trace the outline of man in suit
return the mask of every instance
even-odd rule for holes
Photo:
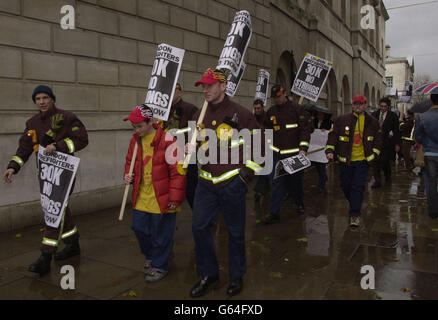
[[[400,151],[401,138],[399,128],[399,120],[396,114],[389,110],[392,102],[386,97],[379,100],[379,108],[381,109],[371,114],[378,120],[383,136],[383,144],[382,151],[373,167],[374,183],[371,188],[377,188],[381,187],[381,171],[383,170],[385,177],[385,184],[391,184],[391,161],[394,161],[396,153]]]

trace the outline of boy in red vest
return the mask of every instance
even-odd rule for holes
[[[171,137],[166,137],[166,133],[152,120],[153,114],[151,109],[146,104],[135,107],[124,121],[131,121],[134,131],[126,158],[124,180],[126,184],[133,184],[132,200],[133,212],[133,222],[132,227],[137,237],[141,251],[145,255],[146,261],[144,267],[147,282],[155,282],[166,276],[168,272],[168,261],[172,249],[176,220],[176,212],[180,211],[179,205],[183,202],[185,196],[186,178],[185,173],[176,160],[177,152],[176,147],[170,159],[166,159],[166,151],[176,141]],[[135,144],[139,145],[135,159],[133,174],[129,176],[129,170],[133,155]]]

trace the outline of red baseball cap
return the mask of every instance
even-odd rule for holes
[[[221,82],[226,83],[227,81],[225,75],[221,70],[217,69],[215,70],[211,68],[208,68],[202,76],[200,80],[195,83],[196,88],[198,85],[203,84],[213,84],[217,82]]]
[[[366,102],[366,100],[364,96],[359,94],[357,95],[355,95],[352,102],[354,105],[357,101],[358,102],[362,104],[365,104]]]
[[[153,115],[151,108],[144,104],[136,106],[135,106],[128,117],[124,118],[124,121],[130,120],[133,123],[137,124],[147,119],[152,119]]]

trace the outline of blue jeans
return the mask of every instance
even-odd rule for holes
[[[151,267],[164,272],[168,272],[168,261],[172,249],[176,222],[176,213],[157,214],[149,213],[133,209],[133,218],[132,229],[137,237],[141,251],[145,256],[147,260],[151,260]]]
[[[273,179],[275,172],[275,168],[277,164],[280,159],[274,155],[273,162],[273,172],[271,173],[272,185],[272,190],[270,204],[270,212],[272,216],[279,216],[281,206],[286,197],[287,193],[291,195],[297,205],[303,205],[304,192],[303,189],[303,177],[304,169],[291,175],[286,175]]]
[[[187,169],[187,173],[186,175],[187,179],[186,190],[186,198],[189,204],[191,209],[193,209],[193,205],[196,188],[198,180],[198,168],[197,164],[189,164]]]
[[[322,189],[324,188],[326,183],[328,179],[326,171],[326,163],[314,162],[315,167],[318,173],[319,181],[319,188]]]
[[[268,175],[260,175],[255,177],[257,177],[257,182],[254,188],[254,192],[259,194],[263,194],[264,195],[268,193],[270,186],[270,176]]]
[[[195,196],[192,223],[192,228],[196,249],[196,256],[197,272],[200,277],[211,276],[215,276],[219,274],[219,268],[215,253],[214,241],[209,228],[212,223],[216,219],[219,209],[223,214],[228,231],[228,239],[229,273],[231,280],[239,279],[246,271],[245,238],[245,224],[246,206],[245,199],[247,191],[246,185],[239,176],[235,176],[229,184],[221,187],[214,186],[200,179],[197,186]]]
[[[341,164],[340,168],[341,176],[341,187],[347,200],[349,201],[350,207],[349,213],[350,217],[357,217],[361,215],[361,209],[363,201],[366,182],[369,169],[369,164],[365,161],[355,161],[351,162],[349,166]]]
[[[426,193],[428,204],[428,208],[429,216],[433,218],[438,217],[438,196],[437,189],[438,167],[438,157],[425,156],[425,184],[427,183]]]

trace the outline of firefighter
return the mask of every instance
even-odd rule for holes
[[[187,102],[182,99],[182,88],[179,82],[177,83],[175,89],[168,121],[162,123],[164,130],[178,137],[183,134],[187,142],[188,132],[192,129],[188,126],[188,122],[192,119],[193,115],[198,111],[198,108],[192,104]],[[186,198],[191,208],[193,209],[193,203],[198,177],[198,169],[197,164],[189,164],[187,171],[187,175]],[[184,147],[183,143],[182,147]]]
[[[273,141],[269,146],[274,153],[273,170],[271,176],[272,178],[275,171],[275,167],[279,160],[296,155],[299,153],[306,155],[310,141],[310,136],[313,131],[313,127],[309,113],[301,106],[287,99],[285,89],[280,85],[274,85],[271,90],[271,96],[274,100],[275,105],[270,108],[267,112],[266,119],[266,128],[273,129]],[[297,209],[300,214],[305,214],[304,202],[303,179],[303,170],[291,175],[285,175],[273,180],[272,185],[272,193],[270,203],[270,215],[264,221],[265,224],[270,224],[278,222],[280,217],[280,207],[286,196],[289,192],[293,197],[297,206]]]
[[[37,155],[39,145],[45,148],[46,154],[51,154],[55,151],[71,154],[86,147],[88,143],[88,135],[85,127],[81,121],[71,112],[57,108],[55,104],[56,98],[50,87],[43,85],[39,85],[33,90],[32,99],[39,109],[39,113],[26,121],[26,127],[24,132],[20,139],[18,148],[8,165],[3,177],[5,182],[11,182],[12,175],[18,173],[20,169],[26,162],[33,152]],[[33,264],[29,266],[29,271],[42,275],[49,272],[52,256],[56,251],[61,238],[66,245],[62,251],[55,254],[54,260],[62,260],[80,254],[79,237],[77,228],[72,218],[72,214],[68,206],[65,210],[64,225],[55,228],[45,225],[41,249],[41,256]],[[63,233],[59,234],[62,227]],[[73,193],[73,185],[70,192]]]
[[[365,111],[367,106],[366,100],[363,95],[356,95],[353,99],[353,112],[341,116],[337,118],[329,134],[326,147],[327,160],[338,160],[340,164],[341,186],[346,197],[350,205],[349,213],[350,219],[350,227],[357,228],[360,224],[360,218],[364,192],[368,173],[370,165],[374,162],[380,153],[382,142],[382,133],[377,120]]]
[[[410,172],[414,167],[410,152],[412,147],[415,143],[414,137],[414,125],[415,123],[414,114],[408,109],[406,118],[400,123],[400,129],[402,145],[401,149],[403,157],[405,164],[405,168]]]
[[[262,169],[258,164],[250,160],[243,161],[243,153],[245,145],[250,142],[240,139],[236,139],[234,132],[238,132],[243,129],[248,129],[254,134],[259,134],[260,130],[252,131],[259,128],[256,119],[250,111],[236,103],[232,102],[225,93],[227,82],[225,74],[220,70],[215,70],[209,68],[195,84],[195,86],[202,85],[203,92],[208,105],[202,125],[213,137],[209,136],[207,141],[201,145],[200,150],[208,153],[217,151],[217,158],[202,165],[199,174],[199,178],[194,200],[192,228],[195,243],[196,259],[196,269],[200,279],[190,291],[191,297],[199,297],[204,295],[212,285],[216,285],[219,279],[219,267],[215,253],[214,242],[209,227],[216,218],[219,210],[221,210],[228,230],[229,284],[227,290],[228,296],[233,296],[239,293],[243,287],[243,276],[246,272],[245,237],[245,224],[247,183],[253,171],[257,172]],[[221,161],[220,154],[223,148],[229,149],[227,161]],[[238,148],[239,161],[232,161],[233,148]],[[194,116],[193,120],[197,120],[201,114],[199,110]]]

